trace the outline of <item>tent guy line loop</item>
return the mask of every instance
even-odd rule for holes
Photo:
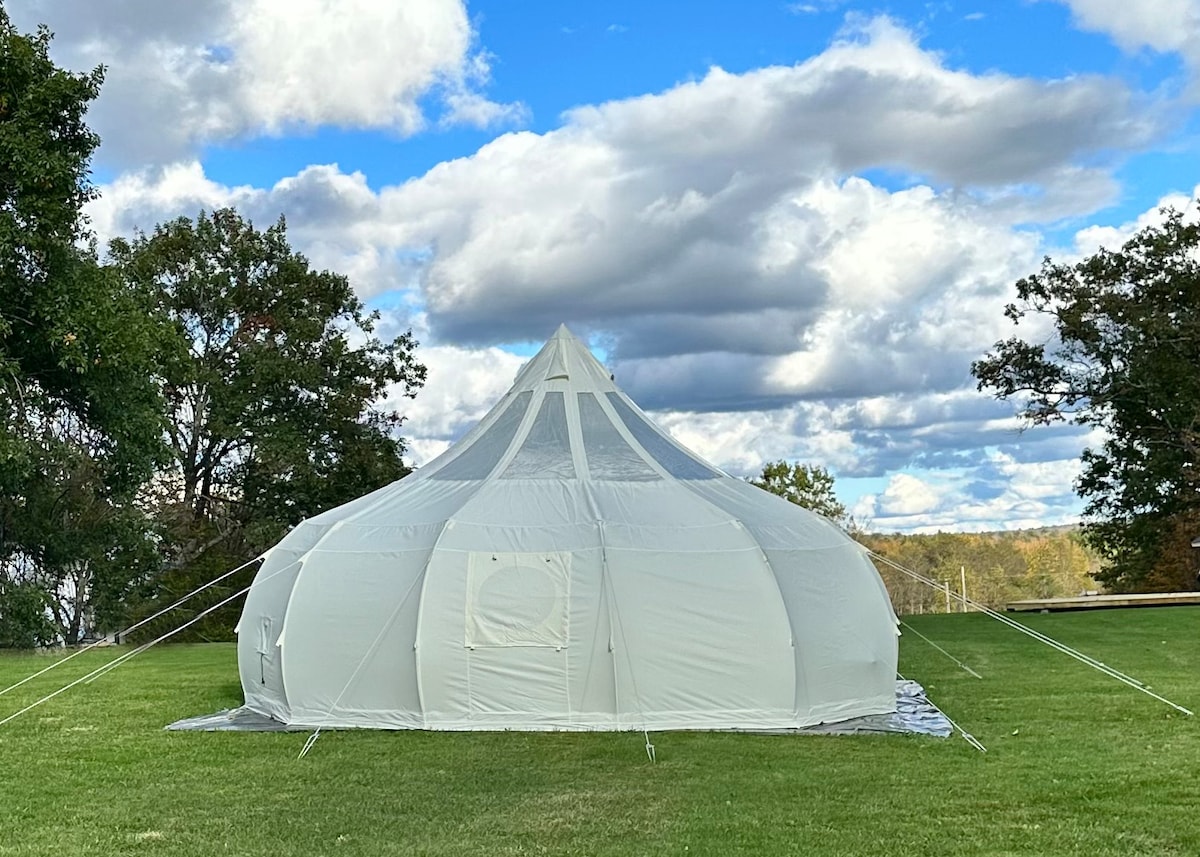
[[[265,558],[267,554],[263,553],[235,568],[220,575],[188,593],[166,607],[118,632],[117,637],[122,637],[175,609],[199,593],[253,564]],[[0,690],[0,697],[68,662],[84,653],[104,644],[107,640],[98,640],[62,658],[57,660],[40,670]]]
[[[949,652],[902,620],[899,620],[899,624],[910,631],[916,636],[924,641],[957,665],[966,672],[978,679],[982,679],[982,676],[966,664],[958,659]]]
[[[1110,677],[1115,679],[1188,716],[1193,716],[1194,712],[1150,690],[1146,684],[1123,673],[1099,661],[988,607],[956,593],[950,593],[954,598],[986,615],[1011,627],[1077,660]],[[869,555],[902,573],[939,591],[946,591],[941,584],[867,548]]]
[[[306,740],[297,758],[298,760],[305,758],[314,745],[321,734],[321,727],[317,727]]]

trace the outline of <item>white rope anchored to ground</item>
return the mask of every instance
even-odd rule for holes
[[[4,718],[0,720],[0,727],[18,717],[82,683],[91,681],[108,672],[160,642],[183,630],[228,603],[250,591],[252,584],[203,611],[183,625],[99,667]]]
[[[197,594],[242,570],[265,557],[264,553],[204,584],[178,599],[173,603],[150,616],[135,623],[117,634],[118,639],[175,609]],[[77,650],[71,654],[54,662],[42,669],[0,690],[0,697],[66,663],[90,650],[105,644],[106,640],[99,640]]]
[[[141,653],[191,626],[213,612],[295,566],[296,561],[282,566],[261,579],[257,576],[251,584],[230,596],[207,608],[187,622],[147,643],[108,662],[8,716],[0,720],[0,727],[16,718],[82,683],[89,682],[114,669]],[[246,563],[238,568],[224,574],[195,591],[198,592],[250,564]],[[194,592],[175,603],[181,603]],[[172,608],[164,608],[157,616]],[[264,558],[261,556],[249,562]],[[37,676],[47,671],[43,670]],[[139,624],[144,624],[148,619]]]
[[[1094,668],[1132,686],[1142,689],[1146,687],[1144,683],[1086,654],[1073,649],[1048,636],[978,602],[951,591],[951,597],[987,615],[1085,663]],[[946,592],[945,588],[934,580],[902,566],[887,558],[871,552],[873,556],[905,574],[941,592]]]
[[[1063,653],[1151,697],[1188,716],[1193,716],[1194,712],[1154,692],[1144,683],[1100,661],[1074,649],[1005,615],[960,594],[951,592],[950,594],[960,602]],[[941,584],[890,559],[872,551],[868,550],[869,555],[900,572],[941,592],[947,591]]]
[[[900,624],[911,632],[916,636],[924,641],[956,664],[962,669],[979,680],[983,677],[970,667],[933,641],[902,620],[900,620]]]

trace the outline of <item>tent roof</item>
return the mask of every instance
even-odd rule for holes
[[[618,481],[655,481],[663,479],[712,479],[725,475],[663,432],[616,386],[613,377],[563,324],[518,374],[510,390],[479,424],[452,448],[418,472],[425,479],[461,481],[492,479],[584,479]]]

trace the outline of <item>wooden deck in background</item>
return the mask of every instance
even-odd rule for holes
[[[1058,598],[1025,600],[1010,602],[1006,605],[1006,610],[1012,612],[1048,612],[1108,608],[1189,605],[1200,605],[1200,592],[1179,592],[1175,593],[1121,594],[1082,596],[1071,598]]]

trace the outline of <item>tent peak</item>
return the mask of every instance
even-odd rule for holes
[[[591,352],[586,344],[570,331],[565,324],[560,324],[553,335],[522,369],[515,380],[512,391],[531,390],[553,381],[574,392],[592,391],[597,393],[617,390],[611,375]]]

